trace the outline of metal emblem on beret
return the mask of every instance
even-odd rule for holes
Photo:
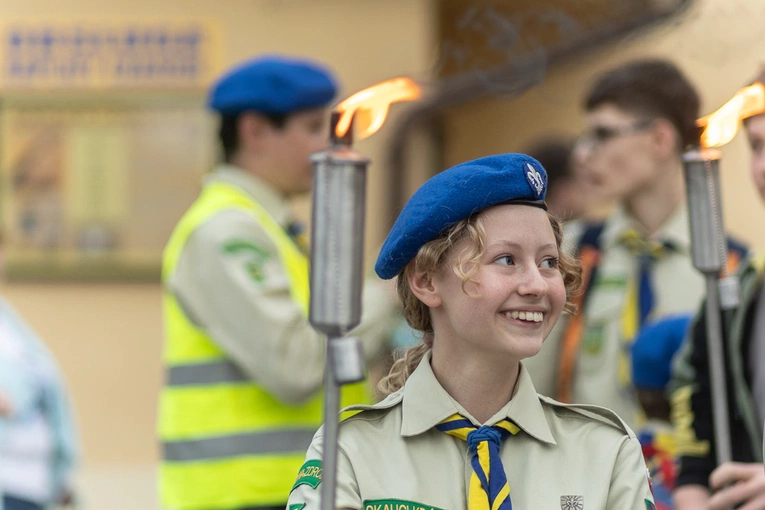
[[[561,506],[561,510],[584,510],[583,500],[583,496],[579,495],[565,495],[561,497],[560,502]]]
[[[525,175],[537,198],[541,196],[544,189],[544,182],[542,177],[540,173],[530,164],[526,163],[527,170]]]

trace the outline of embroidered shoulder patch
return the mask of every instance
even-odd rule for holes
[[[656,510],[656,507],[653,502],[646,498],[645,500],[646,508],[648,510]]]
[[[268,258],[270,256],[269,252],[251,241],[244,239],[235,238],[227,241],[223,244],[222,249],[223,253],[233,255],[244,253],[249,253],[257,255],[264,258]]]
[[[271,257],[270,253],[249,240],[237,239],[231,239],[224,244],[221,248],[223,254],[235,256],[245,256],[243,261],[247,272],[252,280],[257,283],[262,283],[265,279],[265,275],[263,271],[263,266]]]
[[[301,485],[308,485],[314,489],[318,487],[322,479],[322,469],[320,460],[309,460],[304,463],[299,472],[296,481],[291,490],[291,492]],[[291,505],[290,510],[293,510]]]
[[[363,510],[442,510],[440,508],[417,502],[397,499],[382,499],[378,500],[364,500],[363,505]]]

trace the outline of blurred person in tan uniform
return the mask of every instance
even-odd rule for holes
[[[598,76],[585,98],[586,130],[577,143],[575,153],[582,175],[598,199],[618,202],[614,211],[602,222],[595,222],[566,233],[566,246],[571,247],[583,266],[583,291],[576,299],[578,314],[560,321],[538,356],[527,364],[538,391],[566,402],[601,405],[614,410],[633,428],[639,428],[644,419],[631,376],[630,350],[633,340],[644,325],[667,315],[694,313],[705,293],[704,278],[693,266],[690,250],[690,237],[681,158],[685,148],[698,143],[699,97],[694,87],[677,67],[669,61],[649,59],[628,62]],[[747,250],[741,245],[731,241],[729,267],[733,268]]]
[[[581,281],[577,263],[560,251],[562,232],[559,221],[545,211],[546,172],[537,161],[523,154],[502,154],[463,163],[433,177],[418,190],[403,209],[381,250],[375,270],[382,279],[396,278],[405,316],[412,327],[425,335],[423,344],[411,347],[380,386],[389,395],[379,405],[350,407],[361,412],[340,423],[337,508],[373,510],[459,509],[478,510],[508,510],[512,508],[541,510],[654,509],[654,504],[639,442],[627,426],[612,411],[594,406],[568,406],[537,394],[522,360],[536,354]],[[321,455],[326,446],[321,429],[315,436],[289,498],[289,510],[318,510],[322,475]]]
[[[283,507],[305,451],[322,418],[325,341],[308,323],[308,255],[304,232],[291,213],[287,200],[312,188],[312,167],[308,156],[327,147],[328,107],[338,89],[330,72],[317,63],[285,57],[271,56],[248,61],[226,73],[212,88],[208,105],[221,115],[220,138],[226,160],[206,177],[202,194],[178,224],[165,250],[163,269],[167,377],[161,401],[159,426],[163,447],[161,487],[163,506],[172,509],[222,510]],[[367,360],[375,359],[385,348],[394,309],[392,294],[374,281],[368,281],[364,292],[364,316],[358,333],[363,339]],[[343,400],[345,404],[369,402],[370,393],[362,384],[344,388]]]
[[[596,197],[592,192],[591,187],[581,174],[579,161],[575,154],[575,145],[574,140],[569,139],[562,135],[545,137],[534,142],[525,153],[537,160],[546,169],[548,176],[548,187],[546,199],[549,212],[563,222],[565,232],[563,249],[570,253],[575,252],[576,246],[570,246],[580,236],[582,231],[597,214],[602,205],[592,201]]]
[[[585,216],[592,205],[589,194],[589,190],[584,181],[577,172],[574,154],[574,141],[561,135],[559,136],[550,136],[537,140],[524,152],[538,161],[546,169],[548,176],[548,190],[546,198],[549,212],[555,216],[561,221],[568,224]]]

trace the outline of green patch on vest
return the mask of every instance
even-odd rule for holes
[[[300,504],[295,504],[289,505],[288,510],[302,510],[306,505],[306,503],[298,503]]]
[[[223,244],[221,250],[224,254],[238,256],[244,255],[248,258],[245,263],[245,268],[251,279],[257,283],[262,283],[265,279],[265,274],[263,270],[263,265],[271,256],[271,254],[251,241],[240,239],[232,239]]]
[[[363,510],[442,510],[436,507],[417,502],[397,499],[382,499],[380,500],[364,500],[363,505]]]
[[[653,502],[646,498],[645,500],[646,508],[648,510],[656,510],[656,508]]]
[[[246,263],[245,267],[249,275],[252,280],[258,283],[262,283],[265,279],[265,275],[263,271],[263,261],[250,261]]]
[[[237,239],[233,239],[228,241],[223,245],[222,250],[225,254],[232,254],[230,255],[245,253],[249,252],[260,256],[261,257],[266,259],[270,257],[270,253],[249,240]]]
[[[309,460],[303,464],[299,471],[297,479],[291,490],[291,492],[301,485],[308,485],[315,489],[318,487],[322,479],[322,469],[320,460]]]

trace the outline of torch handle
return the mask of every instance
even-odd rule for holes
[[[724,365],[724,351],[722,339],[722,324],[720,314],[720,305],[718,299],[718,282],[716,273],[706,273],[707,296],[706,307],[707,345],[707,354],[710,365],[709,370],[710,374],[714,430],[715,434],[715,450],[718,464],[732,460],[728,414],[728,403],[726,385],[726,377]]]
[[[324,424],[324,448],[322,462],[323,467],[321,497],[321,510],[335,510],[338,454],[339,422],[339,414],[341,402],[340,393],[342,385],[360,382],[365,379],[363,350],[360,339],[356,337],[334,337],[327,340],[325,379]]]
[[[321,510],[335,510],[338,448],[340,397],[340,386],[337,381],[332,367],[335,365],[332,345],[335,339],[328,338],[326,344],[326,356],[324,410],[324,432],[322,464]]]

